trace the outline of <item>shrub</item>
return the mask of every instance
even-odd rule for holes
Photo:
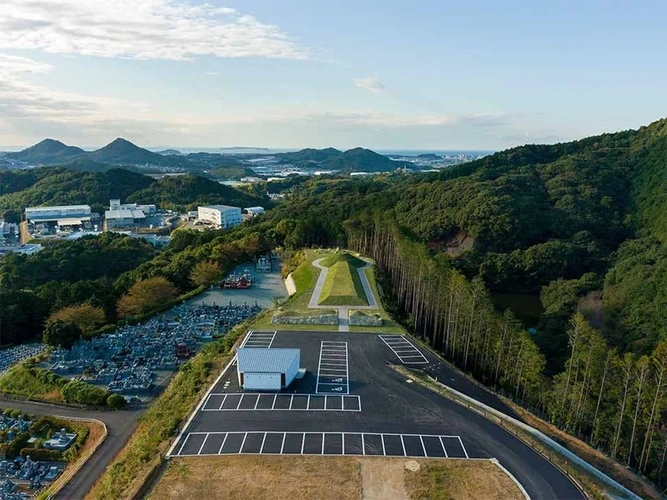
[[[62,387],[62,392],[66,401],[70,403],[75,403],[93,406],[104,406],[106,403],[108,392],[95,386],[86,383],[78,380],[71,380]]]
[[[60,451],[40,448],[24,448],[20,450],[20,456],[24,458],[30,456],[31,460],[38,461],[62,461],[62,455]]]
[[[117,409],[121,409],[125,407],[126,402],[124,397],[118,394],[112,394],[107,397],[106,404],[112,408]]]
[[[16,419],[21,415],[21,411],[19,410],[12,410],[9,416],[12,418]]]

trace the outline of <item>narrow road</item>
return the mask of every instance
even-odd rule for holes
[[[105,441],[56,497],[65,500],[80,500],[86,495],[118,453],[125,445],[133,433],[138,423],[138,419],[146,409],[138,409],[122,411],[90,411],[47,404],[17,401],[6,401],[0,401],[3,408],[9,407],[38,415],[52,415],[66,417],[91,418],[100,420],[107,425],[108,435]]]

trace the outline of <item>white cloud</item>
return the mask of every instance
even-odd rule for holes
[[[213,7],[209,4],[197,5],[171,0],[19,0],[3,0],[0,17],[0,49],[37,49],[54,53],[140,59],[182,60],[202,55],[209,55],[226,58],[253,57],[303,59],[308,57],[307,51],[297,46],[294,40],[276,26],[263,23],[251,16],[241,14],[234,9]]]
[[[40,73],[45,73],[54,68],[50,64],[42,63],[23,57],[10,55],[0,53],[0,80],[21,74]]]
[[[378,81],[377,76],[371,76],[369,77],[355,79],[354,83],[356,87],[363,89],[375,94],[387,93],[388,91],[385,85]]]

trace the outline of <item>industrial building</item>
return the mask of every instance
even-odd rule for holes
[[[198,207],[198,217],[199,221],[208,222],[223,228],[227,228],[241,224],[242,220],[242,208],[223,205],[212,205],[210,206]]]
[[[249,207],[244,209],[244,212],[249,215],[253,217],[263,214],[265,211],[264,207],[259,206],[255,206],[257,207]]]
[[[148,216],[156,214],[156,205],[139,205],[135,203],[129,204],[121,204],[119,199],[112,199],[110,202],[110,209],[105,212],[105,228],[108,230],[116,228],[120,228],[131,227],[142,224]]]
[[[25,219],[29,222],[34,224],[49,223],[55,223],[59,226],[78,226],[86,223],[90,223],[92,215],[90,205],[71,205],[69,206],[57,206],[29,207],[25,209]]]
[[[237,371],[239,384],[245,391],[278,391],[290,385],[299,372],[300,358],[300,349],[270,348],[239,348],[237,352]]]

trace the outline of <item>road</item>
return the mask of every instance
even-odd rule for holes
[[[141,409],[112,412],[104,411],[90,411],[46,404],[16,401],[2,401],[2,406],[14,408],[41,416],[46,414],[65,417],[92,418],[100,420],[107,425],[108,435],[105,441],[63,489],[57,498],[64,500],[81,500],[95,483],[120,450],[124,447],[136,428],[139,418],[145,410]]]

